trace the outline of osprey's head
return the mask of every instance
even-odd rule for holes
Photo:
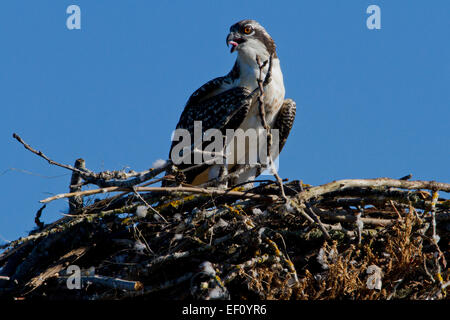
[[[236,23],[230,27],[230,32],[227,37],[226,41],[228,46],[231,46],[231,53],[237,50],[239,52],[246,54],[253,52],[261,56],[267,56],[272,54],[276,57],[275,43],[271,37],[264,28],[256,20],[243,20]]]

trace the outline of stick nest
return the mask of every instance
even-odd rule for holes
[[[229,194],[220,189],[215,193],[179,191],[164,187],[158,192],[129,190],[112,197],[93,201],[50,225],[38,224],[43,207],[36,217],[37,227],[29,236],[4,245],[0,260],[0,298],[61,300],[66,299],[273,299],[448,299],[448,284],[450,280],[447,264],[449,257],[450,201],[438,196],[438,189],[447,191],[448,185],[431,182],[384,179],[344,180],[314,187],[295,181],[283,184],[287,200],[282,198],[279,185],[275,183],[264,183],[250,190],[236,188]],[[79,273],[70,273],[70,266],[78,266]],[[69,289],[70,285],[77,284],[79,278],[80,288]]]

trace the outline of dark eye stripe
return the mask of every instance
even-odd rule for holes
[[[236,23],[230,27],[230,32],[238,32],[244,35],[249,36],[262,42],[266,47],[269,53],[270,53],[277,57],[275,44],[273,40],[270,36],[260,24],[256,21],[247,19],[248,20],[243,20]],[[247,26],[251,27],[250,33],[245,33],[244,31]]]
[[[250,25],[245,25],[242,30],[244,32],[242,33],[249,34],[253,31],[253,27]],[[249,30],[248,31],[248,32],[245,31]]]

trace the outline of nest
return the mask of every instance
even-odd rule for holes
[[[0,298],[66,300],[155,299],[239,299],[244,300],[269,299],[447,299],[450,276],[446,262],[449,257],[450,201],[439,197],[438,190],[450,191],[449,184],[380,178],[369,180],[344,180],[314,187],[295,181],[282,184],[283,193],[276,182],[265,182],[251,189],[234,188],[229,190],[212,188],[181,187],[177,188],[121,187],[113,190],[121,193],[77,207],[68,215],[49,225],[42,224],[39,219],[44,207],[36,215],[37,228],[29,236],[4,245],[0,258]],[[77,192],[58,196],[74,199]]]
[[[157,167],[143,172],[112,171],[96,173],[86,168],[84,160],[78,159],[73,166],[56,162],[30,146],[15,133],[14,138],[28,150],[54,165],[73,171],[69,193],[61,194],[40,201],[44,203],[63,198],[69,198],[70,214],[46,226],[39,220],[45,206],[36,213],[37,228],[29,236],[4,245],[0,258],[0,298],[19,299],[86,299],[90,300],[113,299],[242,299],[448,299],[449,274],[446,262],[449,257],[450,201],[439,197],[439,191],[450,192],[450,184],[427,181],[409,181],[410,176],[399,179],[361,179],[336,181],[320,186],[305,185],[300,181],[285,182],[275,173],[276,181],[263,182],[252,189],[235,186],[226,189],[214,187],[232,180],[238,171],[198,187],[183,184],[183,172],[174,171],[176,176],[156,177],[173,166],[169,160]],[[263,63],[257,59],[260,70],[257,87],[252,94],[258,97],[261,120],[270,135],[264,113],[264,88],[270,81],[272,57]],[[162,179],[178,183],[180,187],[151,187]],[[105,193],[115,195],[93,201],[85,198]],[[86,185],[96,185],[98,189],[82,190]],[[264,80],[262,70],[267,63],[269,68]],[[267,154],[271,155],[271,143],[269,138]]]

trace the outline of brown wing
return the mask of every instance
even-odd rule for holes
[[[251,95],[251,91],[247,89],[238,87],[228,90],[213,96],[212,97],[205,87],[217,92],[218,88],[218,84],[221,81],[219,77],[209,82],[196,91],[190,98],[181,116],[176,128],[188,130],[193,140],[194,128],[194,121],[202,121],[202,132],[214,128],[222,131],[225,136],[225,129],[237,129],[247,115],[253,102],[255,101],[255,96]],[[208,165],[203,165],[191,170],[185,172],[186,179],[185,182],[190,183],[194,180],[196,176],[208,168]],[[196,165],[194,164],[178,164],[178,169],[183,170]],[[173,147],[179,142],[172,142],[169,154],[170,158]],[[191,163],[193,163],[193,156],[191,156]]]
[[[285,144],[290,132],[294,122],[296,113],[296,102],[291,99],[286,99],[283,104],[277,116],[273,129],[279,129],[279,152],[281,152]]]

